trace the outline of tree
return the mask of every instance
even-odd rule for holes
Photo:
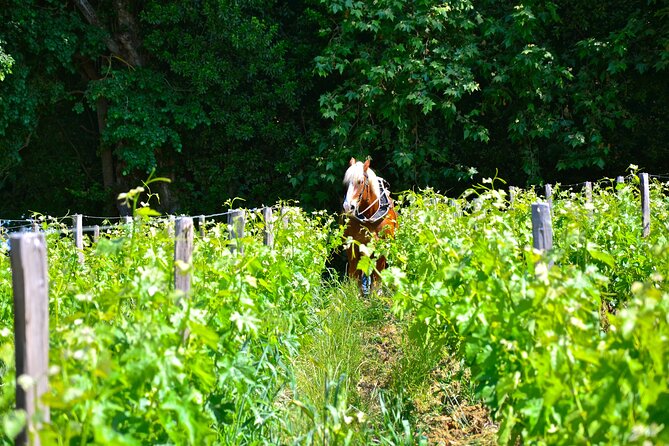
[[[338,208],[339,180],[349,158],[371,155],[374,164],[396,189],[430,185],[454,193],[468,185],[472,174],[498,174],[515,184],[581,180],[619,174],[631,163],[658,168],[667,165],[668,112],[669,8],[659,2],[524,1],[516,4],[484,0],[378,0],[373,2],[342,0],[239,1],[211,0],[192,2],[145,0],[8,0],[0,12],[0,102],[0,199],[21,214],[28,209],[64,214],[68,209],[112,212],[117,193],[133,187],[153,170],[174,180],[159,190],[164,211],[215,212],[230,198],[243,197],[249,206],[272,203],[278,198],[300,198],[302,206]]]
[[[258,200],[276,199],[282,190],[267,184],[289,163],[291,148],[302,144],[305,132],[304,103],[310,76],[310,47],[285,32],[307,22],[299,17],[305,6],[300,2],[238,2],[210,0],[196,3],[116,0],[111,2],[80,0],[69,2],[15,2],[1,13],[4,25],[0,26],[0,38],[14,43],[11,52],[21,59],[20,67],[2,87],[6,108],[0,111],[0,126],[8,131],[0,135],[11,148],[5,164],[15,166],[30,153],[48,151],[33,136],[53,132],[52,128],[39,128],[55,116],[71,125],[65,133],[71,146],[88,161],[91,156],[98,158],[99,165],[89,173],[100,178],[98,190],[106,190],[109,205],[117,193],[135,184],[156,167],[161,175],[175,179],[171,188],[161,190],[163,208],[220,209],[221,204],[233,195]],[[4,191],[25,189],[24,177],[7,178]],[[81,135],[73,136],[76,127],[87,127],[86,136],[97,135],[94,144]],[[71,195],[84,197],[90,185],[75,189]],[[302,36],[309,31],[305,27],[294,34]],[[189,205],[193,197],[199,202]]]
[[[323,30],[330,38],[328,47],[316,60],[317,72],[335,85],[321,97],[322,116],[332,121],[331,138],[326,157],[344,158],[344,152],[368,152],[388,165],[403,185],[452,186],[468,172],[468,165],[488,174],[499,168],[503,176],[518,184],[604,173],[604,168],[623,169],[634,160],[635,148],[652,133],[665,134],[666,118],[667,91],[667,8],[656,2],[548,2],[528,0],[518,4],[489,1],[454,0],[445,2],[388,0],[375,2],[323,0],[330,18]],[[662,143],[654,139],[651,159],[662,162],[667,151]],[[650,122],[643,133],[638,126]]]
[[[145,44],[164,74],[165,81],[176,89],[171,94],[180,97],[179,120],[183,141],[189,146],[189,152],[176,157],[185,168],[180,172],[189,178],[190,193],[195,194],[199,206],[211,209],[229,198],[238,196],[256,203],[261,202],[269,204],[287,191],[276,178],[278,166],[285,165],[291,158],[291,151],[303,139],[303,130],[299,124],[304,88],[309,83],[302,71],[307,64],[303,58],[308,53],[287,29],[303,7],[299,3],[286,6],[278,2],[253,1],[241,2],[204,1],[196,6],[177,1],[170,3],[154,3],[144,10],[142,17],[147,26]]]
[[[23,214],[35,205],[46,202],[63,204],[60,198],[69,194],[66,190],[69,186],[86,181],[91,167],[86,156],[72,149],[89,139],[71,119],[63,119],[62,110],[72,113],[69,105],[81,94],[83,86],[72,63],[73,57],[78,52],[87,53],[92,47],[91,42],[82,37],[80,20],[74,12],[61,2],[54,1],[36,2],[20,2],[11,0],[5,3],[0,11],[0,39],[6,52],[14,61],[11,71],[4,71],[5,78],[0,84],[0,145],[3,155],[0,161],[0,189],[3,193],[4,211],[9,212],[14,205]],[[49,196],[42,196],[39,189],[52,174],[62,186],[61,190],[51,187]],[[53,154],[62,154],[59,164],[53,164]],[[21,164],[27,157],[33,161],[29,169]],[[93,190],[89,197],[100,199]]]
[[[331,19],[324,31],[331,37],[328,47],[316,60],[316,72],[333,80],[336,86],[320,97],[322,115],[332,121],[331,132],[333,150],[326,156],[345,159],[347,152],[363,155],[368,150],[375,159],[375,164],[385,167],[405,186],[431,183],[442,177],[460,178],[468,172],[456,162],[452,152],[456,141],[463,139],[485,142],[489,139],[488,131],[477,122],[478,109],[471,106],[471,98],[480,88],[473,71],[479,52],[473,30],[481,19],[469,1],[458,1],[445,3],[426,1],[389,1],[364,2],[326,1]]]

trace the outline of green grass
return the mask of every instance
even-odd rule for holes
[[[372,444],[395,445],[426,444],[427,438],[415,427],[436,428],[428,425],[427,417],[446,411],[453,412],[475,403],[467,375],[457,372],[453,362],[444,360],[445,351],[443,345],[425,341],[424,332],[409,329],[410,318],[400,320],[392,315],[388,295],[361,297],[357,285],[346,280],[342,283],[333,280],[315,303],[308,330],[302,337],[299,351],[292,363],[294,380],[290,394],[294,408],[288,430],[292,441],[302,444]],[[445,386],[450,393],[445,397]],[[472,430],[470,425],[462,428]]]

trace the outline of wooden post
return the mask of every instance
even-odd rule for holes
[[[264,243],[266,246],[273,247],[274,243],[274,230],[273,211],[271,207],[264,207],[262,211],[263,212],[264,228]]]
[[[228,214],[228,219],[229,237],[232,242],[229,249],[234,253],[236,252],[243,253],[243,248],[241,240],[244,236],[244,229],[245,225],[244,212],[240,209],[233,210],[230,210]]]
[[[168,218],[168,226],[167,231],[170,237],[174,237],[175,233],[176,219],[174,215],[170,215]]]
[[[37,432],[41,424],[40,420],[44,422],[50,422],[49,407],[41,403],[40,398],[48,390],[49,319],[48,302],[48,274],[45,237],[43,233],[23,233],[10,236],[11,251],[10,251],[14,300],[15,354],[17,383],[16,388],[16,408],[25,410],[27,417],[27,430],[22,431],[17,438],[16,444],[27,445],[41,445]]]
[[[78,256],[79,262],[82,263],[84,262],[83,246],[83,238],[82,215],[80,214],[73,214],[73,226],[74,241]]]
[[[190,271],[185,269],[190,267],[192,263],[193,241],[193,220],[189,217],[182,217],[176,220],[175,236],[174,267],[174,286],[176,290],[180,290],[187,296],[190,292]]]
[[[515,201],[516,193],[516,187],[514,186],[510,186],[509,189],[509,199],[510,207],[513,207]]]
[[[546,184],[545,187],[545,197],[546,201],[549,206],[549,207],[552,211],[552,185],[550,184]]]
[[[133,225],[133,220],[132,216],[125,216],[123,217],[124,225],[125,229],[127,229],[127,233],[128,235],[132,235],[134,230]]]
[[[616,184],[615,191],[617,195],[619,192],[619,186],[624,185],[624,183],[625,181],[623,176],[617,176],[616,179]]]
[[[650,233],[650,201],[649,178],[648,173],[639,173],[640,182],[641,196],[642,218],[643,237],[647,237]]]
[[[93,242],[96,243],[98,242],[100,234],[100,229],[99,225],[94,225],[93,228]]]
[[[551,213],[549,205],[546,203],[536,203],[531,205],[532,220],[533,248],[546,252],[552,249],[553,241]],[[548,265],[549,269],[553,263],[549,263]]]
[[[592,184],[590,181],[586,181],[585,184],[585,191],[586,203],[592,203]]]
[[[454,209],[453,214],[454,217],[460,217],[462,214],[457,200],[453,199],[449,199],[449,203],[452,208]]]
[[[289,226],[290,222],[290,218],[291,208],[289,207],[282,207],[281,210],[281,216],[283,229],[287,229]]]
[[[33,219],[31,220],[32,226],[32,231],[34,232],[38,232],[40,231],[40,227],[38,222]]]
[[[200,237],[204,237],[205,233],[204,224],[205,226],[205,216],[200,214],[198,222],[199,228],[199,233]]]

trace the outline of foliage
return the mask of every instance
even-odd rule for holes
[[[70,81],[71,69],[69,65],[74,54],[80,47],[82,43],[76,35],[79,30],[79,24],[75,16],[66,12],[64,5],[59,2],[51,2],[48,8],[36,8],[33,2],[9,2],[2,11],[3,27],[0,34],[6,42],[4,46],[15,62],[14,67],[1,85],[2,99],[0,103],[0,137],[2,137],[3,157],[0,169],[3,186],[7,179],[13,179],[14,175],[10,170],[18,165],[21,159],[19,152],[25,155],[27,147],[40,139],[36,137],[40,120],[58,112],[56,105],[60,101],[73,98],[71,92],[66,92],[65,84]],[[33,67],[37,63],[43,72],[37,76]]]
[[[669,29],[667,7],[660,2],[527,1],[520,4],[485,1],[381,1],[305,0],[286,2],[239,1],[165,2],[9,1],[0,13],[0,111],[0,196],[8,213],[18,216],[30,209],[62,216],[69,209],[96,215],[114,213],[115,197],[153,169],[173,182],[160,188],[162,210],[198,213],[219,211],[221,201],[240,195],[252,206],[283,199],[299,199],[307,208],[337,208],[339,178],[348,158],[369,156],[396,189],[429,186],[462,192],[477,171],[489,175],[497,168],[513,184],[567,181],[618,174],[631,163],[666,169],[667,83]]]
[[[43,443],[144,444],[212,444],[276,443],[283,435],[283,412],[288,410],[285,402],[274,403],[290,380],[288,361],[298,347],[296,337],[318,286],[327,250],[326,216],[308,218],[295,214],[289,227],[277,232],[275,249],[271,250],[252,234],[244,243],[244,255],[231,255],[225,225],[209,226],[205,238],[197,238],[192,265],[185,265],[194,276],[192,294],[183,297],[170,287],[174,273],[172,258],[173,245],[163,224],[144,218],[130,235],[122,227],[108,234],[92,249],[86,248],[86,264],[80,265],[70,240],[48,234],[51,301],[51,361],[50,392],[46,399],[52,410],[52,422],[42,431]],[[3,320],[3,351],[12,354],[10,283],[3,279],[3,308],[10,312]],[[2,393],[4,424],[10,420],[13,386],[5,385]],[[13,362],[4,354],[2,363],[11,371]],[[9,385],[12,372],[3,377]]]
[[[658,80],[666,74],[667,11],[661,5],[621,2],[594,5],[590,2],[525,2],[521,4],[471,1],[423,2],[382,1],[371,2],[322,1],[336,19],[323,25],[322,31],[331,37],[327,48],[316,60],[316,72],[336,83],[320,100],[323,118],[334,120],[330,129],[334,146],[326,156],[343,159],[348,152],[368,152],[394,169],[393,174],[403,185],[440,186],[466,176],[466,165],[488,173],[498,168],[514,183],[556,181],[559,170],[600,172],[604,168],[623,170],[639,141],[628,140],[644,112],[637,105],[648,103],[650,116],[666,112],[665,106],[651,99],[651,95],[667,96],[666,83]],[[659,153],[652,149],[653,154],[643,155],[643,165]]]
[[[191,197],[199,198],[198,212],[220,210],[221,196],[242,195],[251,200],[276,200],[283,189],[280,183],[267,187],[280,163],[285,167],[291,145],[300,143],[305,123],[301,101],[308,92],[302,88],[309,83],[312,46],[295,40],[308,31],[309,20],[299,17],[304,6],[262,2],[204,2],[187,6],[179,2],[149,2],[131,7],[125,2],[94,4],[83,2],[49,2],[46,8],[36,2],[16,2],[3,10],[0,40],[8,42],[5,48],[17,63],[0,87],[3,99],[0,103],[0,136],[7,151],[0,166],[3,193],[9,196],[13,189],[25,190],[37,180],[18,175],[12,170],[26,162],[34,163],[36,176],[42,178],[53,164],[41,160],[54,151],[52,144],[63,144],[67,150],[59,152],[86,178],[83,185],[71,180],[78,178],[69,171],[56,176],[72,181],[70,194],[63,194],[53,211],[31,195],[22,196],[14,212],[25,207],[58,214],[69,207],[104,209],[108,213],[117,193],[128,188],[152,169],[176,181],[161,191],[163,209],[188,208]],[[105,192],[97,195],[93,204],[80,199],[95,182]],[[254,147],[254,158],[249,158],[249,146]],[[64,136],[54,141],[50,135]]]
[[[470,108],[463,104],[480,88],[472,70],[473,61],[480,55],[472,35],[478,16],[471,3],[458,1],[445,4],[430,2],[355,2],[331,1],[325,2],[329,11],[336,19],[320,31],[331,36],[328,47],[316,60],[316,70],[319,75],[339,79],[334,88],[319,98],[323,117],[333,121],[330,131],[335,138],[337,151],[327,154],[332,158],[342,158],[348,153],[359,153],[368,150],[393,169],[393,175],[401,178],[404,183],[429,184],[444,173],[436,169],[421,169],[432,161],[448,166],[452,165],[449,145],[444,142],[455,131],[464,132],[465,138],[483,142],[488,140],[487,131],[478,125]],[[452,176],[457,173],[450,167],[445,173]]]
[[[468,380],[495,415],[501,444],[531,443],[550,444],[635,444],[667,442],[669,383],[666,378],[669,301],[665,273],[669,268],[669,207],[665,183],[652,182],[653,221],[650,237],[641,237],[638,188],[630,174],[627,183],[612,187],[610,180],[595,185],[590,203],[581,193],[557,186],[553,197],[554,249],[547,254],[531,249],[530,205],[539,199],[534,190],[516,191],[512,200],[494,177],[453,200],[431,191],[405,193],[400,203],[401,224],[394,243],[380,242],[368,248],[386,254],[393,265],[383,273],[395,313],[412,325],[403,355],[389,373],[390,385],[378,393],[378,411],[355,392],[365,363],[365,320],[384,310],[384,296],[368,310],[353,286],[322,282],[326,261],[341,236],[326,213],[291,212],[287,225],[275,223],[275,247],[263,246],[264,223],[251,212],[243,252],[231,253],[226,224],[208,223],[204,236],[196,237],[192,263],[173,263],[173,238],[159,219],[139,218],[132,228],[121,226],[108,231],[96,245],[87,245],[82,265],[70,239],[59,236],[65,225],[39,216],[48,240],[50,284],[50,390],[45,397],[53,418],[41,431],[43,443],[194,444],[364,444],[412,444],[426,441],[415,429],[407,394],[417,390],[443,357],[444,347],[472,371]],[[0,279],[0,368],[2,372],[0,413],[6,445],[26,422],[12,407],[15,377],[13,358],[11,276],[6,255]],[[193,288],[187,296],[172,287],[176,271],[191,272]],[[139,211],[137,190],[126,196]]]
[[[355,284],[323,283],[324,264],[339,236],[331,231],[333,219],[324,213],[306,214],[292,207],[274,225],[274,247],[265,246],[262,241],[266,225],[258,214],[249,210],[243,252],[232,253],[227,224],[208,222],[203,236],[196,237],[192,262],[173,262],[174,241],[164,221],[150,217],[139,204],[140,187],[122,196],[136,212],[135,224],[112,227],[95,245],[86,240],[83,265],[69,237],[59,237],[66,225],[37,215],[47,236],[50,289],[50,363],[49,390],[44,399],[51,409],[51,421],[40,430],[42,444],[363,444],[397,437],[412,445],[413,433],[403,414],[389,407],[382,413],[388,420],[378,426],[357,403],[356,388],[364,355],[361,339],[363,307]],[[26,421],[14,408],[15,371],[13,357],[11,275],[7,256],[2,256],[1,294],[0,359],[3,386],[0,395],[0,419],[3,433],[0,443],[10,445]],[[187,295],[173,289],[174,275],[185,272],[192,274],[192,289]],[[151,177],[144,184],[145,188],[164,179]]]
[[[6,75],[11,73],[11,68],[14,63],[14,59],[12,58],[10,54],[6,54],[2,46],[3,42],[0,40],[0,81],[4,80]]]
[[[404,264],[384,274],[397,287],[396,312],[411,314],[418,325],[428,324],[428,336],[444,339],[467,361],[479,394],[493,410],[500,424],[499,441],[506,445],[521,442],[548,444],[623,444],[667,441],[666,395],[669,390],[665,367],[668,359],[667,288],[663,271],[667,271],[667,203],[662,192],[667,186],[655,182],[652,202],[655,229],[647,239],[642,238],[636,186],[606,187],[605,182],[597,187],[589,204],[578,194],[565,192],[552,198],[555,227],[554,250],[545,255],[531,249],[529,205],[538,199],[533,191],[516,194],[512,204],[504,191],[495,189],[494,180],[477,188],[457,200],[458,208],[436,193],[407,194],[396,256]]]

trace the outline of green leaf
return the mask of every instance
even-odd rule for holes
[[[361,256],[358,263],[357,268],[357,269],[363,271],[365,274],[370,275],[373,270],[375,266],[375,264],[373,260],[368,256]]]
[[[218,346],[219,338],[220,338],[217,332],[211,328],[196,322],[190,321],[188,324],[192,334],[197,336],[202,339],[202,341],[212,349],[216,349]]]
[[[4,415],[2,419],[2,424],[4,433],[8,438],[12,440],[16,438],[21,431],[26,427],[27,418],[26,417],[26,412],[23,410],[14,410]]]
[[[160,212],[157,211],[148,207],[141,207],[137,209],[136,208],[135,215],[143,217],[160,216]]]
[[[603,251],[602,252],[596,244],[588,243],[586,250],[593,258],[600,261],[604,263],[611,268],[615,268],[615,261],[614,257],[607,253]]]

